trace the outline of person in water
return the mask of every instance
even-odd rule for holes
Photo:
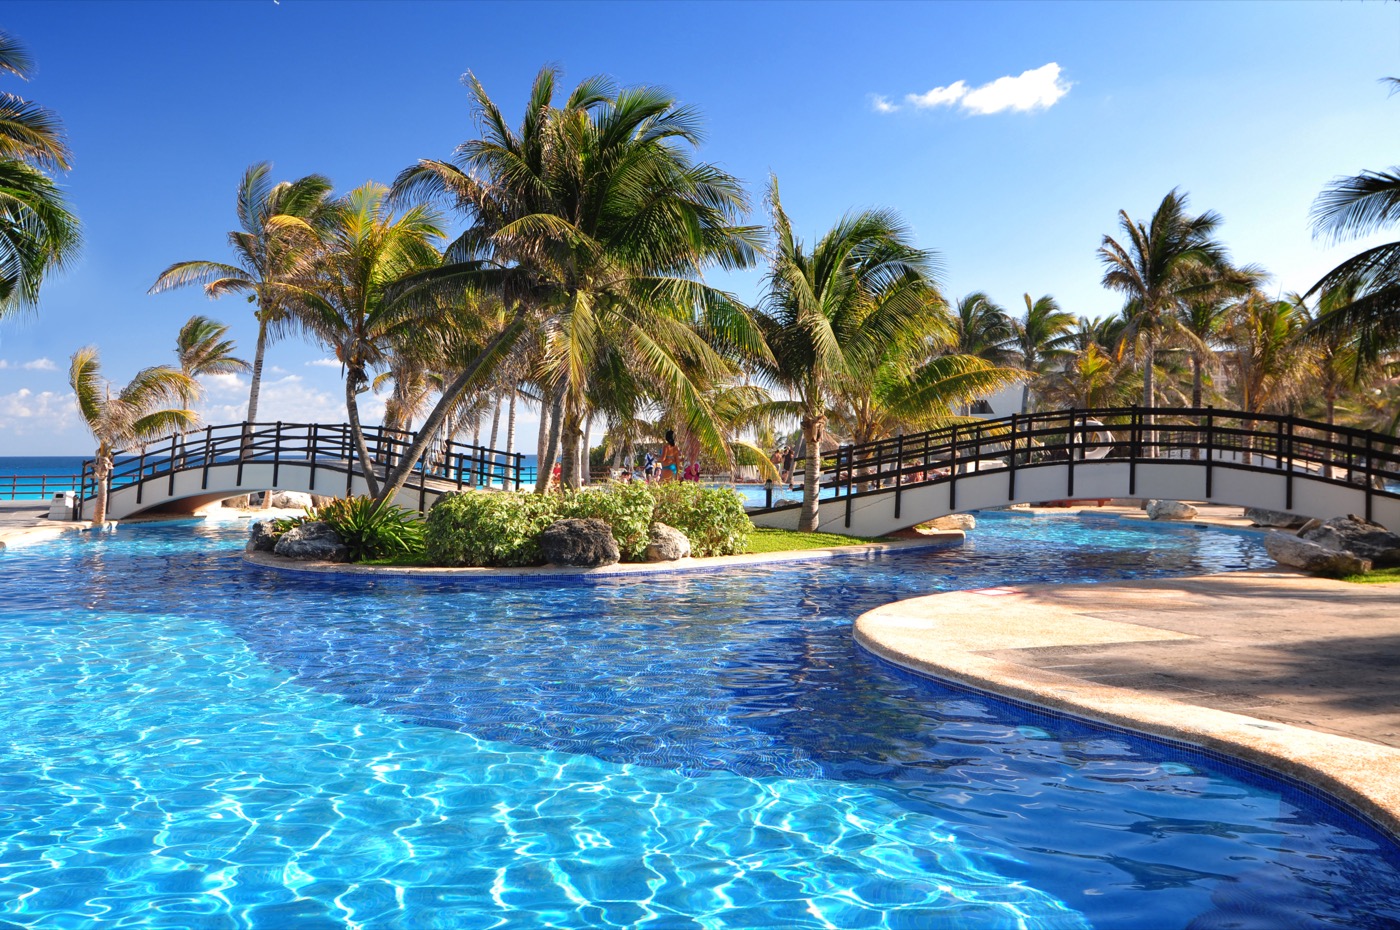
[[[682,459],[680,451],[676,445],[673,430],[667,430],[665,434],[665,444],[662,451],[661,460],[661,478],[662,482],[674,481],[678,479],[680,466]]]

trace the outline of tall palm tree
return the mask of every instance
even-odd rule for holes
[[[516,302],[549,331],[542,379],[557,394],[565,486],[579,486],[579,448],[589,410],[589,382],[610,347],[619,347],[662,395],[685,411],[686,425],[714,450],[724,447],[723,435],[692,372],[713,376],[724,366],[705,336],[712,333],[755,349],[762,344],[735,300],[701,280],[706,267],[741,268],[754,261],[760,232],[736,223],[747,205],[739,181],[714,166],[693,161],[689,151],[701,142],[697,114],[663,91],[645,87],[617,90],[600,77],[581,82],[561,107],[554,106],[555,71],[547,67],[537,76],[520,130],[511,130],[479,82],[468,76],[484,137],[460,145],[453,162],[425,161],[399,176],[397,192],[447,197],[468,215],[469,227],[448,249],[449,267],[423,279],[450,280],[456,274],[482,281],[490,270],[506,304]]]
[[[388,187],[370,182],[349,193],[339,205],[323,235],[323,245],[309,271],[281,285],[279,292],[298,326],[331,350],[344,367],[346,411],[354,444],[371,497],[379,497],[380,488],[362,430],[357,397],[370,388],[373,369],[386,367],[394,339],[413,329],[438,329],[453,308],[420,303],[391,295],[391,288],[404,277],[439,265],[441,256],[435,245],[444,236],[441,216],[423,205],[396,214],[388,204]]]
[[[240,228],[227,234],[237,265],[199,259],[177,262],[163,271],[148,292],[153,293],[198,283],[212,299],[231,293],[246,294],[254,305],[258,328],[246,419],[256,423],[267,342],[284,331],[287,318],[285,283],[305,269],[334,213],[330,180],[320,175],[309,175],[294,181],[274,182],[270,179],[271,165],[265,161],[246,168],[237,192],[236,210]]]
[[[949,349],[956,354],[975,356],[997,364],[1006,364],[1014,360],[1016,331],[1012,320],[1005,310],[990,299],[986,293],[978,291],[970,293],[958,301],[955,310],[956,341]]]
[[[68,169],[72,158],[59,120],[50,110],[5,91],[0,94],[0,317],[35,306],[43,279],[51,272],[61,269],[75,258],[81,242],[79,224],[49,172]],[[21,42],[0,30],[0,72],[27,80],[35,66]]]
[[[772,412],[788,412],[800,418],[805,450],[803,502],[799,529],[812,532],[819,528],[818,494],[821,475],[821,445],[826,438],[829,413],[844,380],[877,370],[893,344],[917,344],[929,331],[941,300],[934,279],[936,264],[933,253],[914,247],[908,230],[893,211],[873,210],[846,215],[809,249],[796,237],[780,201],[776,178],[772,179],[769,194],[775,238],[758,319],[770,354],[753,364],[761,378],[788,393],[792,400],[770,403]]]
[[[1013,337],[1011,346],[1022,369],[1034,376],[1023,383],[1021,413],[1029,412],[1032,381],[1047,373],[1055,362],[1069,354],[1077,321],[1074,315],[1062,310],[1052,296],[1044,295],[1034,301],[1028,292],[1024,296],[1026,311],[1022,320],[1011,320]]]
[[[1292,301],[1275,299],[1255,290],[1232,306],[1229,339],[1233,348],[1230,355],[1234,385],[1239,392],[1240,408],[1250,414],[1280,408],[1289,401],[1299,397],[1316,372],[1314,348],[1302,338],[1308,321],[1307,313]]]
[[[1164,197],[1148,224],[1132,220],[1124,210],[1118,213],[1123,242],[1105,235],[1098,253],[1105,268],[1102,286],[1125,295],[1124,316],[1128,319],[1143,375],[1142,405],[1152,407],[1156,396],[1154,376],[1155,354],[1172,317],[1182,302],[1218,286],[1209,272],[1226,267],[1227,253],[1214,236],[1222,221],[1219,215],[1209,211],[1194,217],[1187,212],[1188,196],[1174,188]]]
[[[97,444],[94,466],[97,491],[93,520],[97,524],[105,521],[108,499],[108,481],[113,465],[113,453],[122,447],[150,441],[195,426],[196,414],[186,407],[196,388],[188,374],[169,366],[154,366],[139,371],[127,385],[113,393],[113,386],[101,376],[98,349],[89,345],[75,352],[71,360],[69,382],[75,394],[79,411]]]
[[[192,380],[209,375],[247,373],[252,368],[247,361],[234,356],[235,342],[226,338],[229,326],[201,315],[193,315],[182,327],[177,336],[176,354],[180,370]]]

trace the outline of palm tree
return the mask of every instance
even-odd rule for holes
[[[308,272],[283,284],[279,292],[296,324],[331,350],[344,367],[346,411],[354,444],[371,497],[379,497],[380,490],[363,432],[356,397],[370,387],[373,369],[387,367],[394,340],[411,330],[441,330],[453,308],[439,304],[421,304],[390,293],[392,286],[404,277],[438,265],[442,257],[435,246],[444,234],[440,215],[423,205],[396,214],[388,204],[388,187],[369,182],[346,195],[323,234],[323,247]]]
[[[612,347],[618,348],[666,401],[684,410],[688,428],[713,449],[723,449],[723,435],[696,379],[722,371],[723,362],[704,336],[711,334],[755,350],[762,344],[737,302],[700,279],[706,267],[741,268],[754,261],[760,231],[736,223],[747,204],[739,182],[713,165],[693,162],[688,151],[701,141],[696,113],[662,91],[646,87],[618,90],[596,77],[579,84],[561,108],[553,104],[556,73],[547,67],[538,74],[520,131],[511,130],[475,76],[467,78],[485,134],[460,146],[452,162],[424,161],[400,175],[395,192],[449,198],[468,215],[469,227],[446,251],[451,265],[418,281],[470,280],[492,282],[505,304],[518,304],[520,314],[532,314],[547,334],[541,379],[558,408],[565,486],[579,486],[578,451],[587,417],[590,380]]]
[[[1309,319],[1306,312],[1292,301],[1275,299],[1255,290],[1231,307],[1229,340],[1233,347],[1230,354],[1235,386],[1239,393],[1240,408],[1247,413],[1259,413],[1271,408],[1280,408],[1287,402],[1299,397],[1315,371],[1315,355],[1313,347],[1302,338]]]
[[[1363,364],[1375,362],[1400,343],[1400,240],[1370,248],[1336,266],[1314,285],[1304,297],[1347,287],[1352,299],[1329,308],[1310,324],[1312,332],[1355,337],[1358,361]],[[1320,193],[1312,209],[1314,236],[1334,241],[1353,239],[1394,226],[1400,218],[1400,166],[1383,171],[1364,171],[1358,175],[1336,179]],[[1400,87],[1400,82],[1393,78],[1388,80]]]
[[[264,162],[250,166],[244,173],[237,192],[236,210],[240,228],[227,234],[237,265],[199,259],[177,262],[161,273],[148,292],[153,293],[194,284],[203,285],[206,294],[213,299],[229,293],[247,294],[254,307],[258,328],[246,419],[256,423],[265,352],[269,340],[284,331],[288,313],[284,285],[303,269],[318,245],[323,229],[334,214],[330,181],[321,175],[309,175],[294,181],[273,183],[270,178],[271,164]]]
[[[972,292],[958,301],[955,310],[956,342],[949,348],[956,354],[975,356],[999,364],[1006,364],[1014,359],[1016,332],[1013,322],[1004,309],[995,303],[983,292]]]
[[[235,374],[249,371],[251,367],[247,361],[234,356],[235,346],[233,341],[225,338],[229,327],[202,315],[193,315],[182,327],[177,337],[176,353],[181,371],[193,380],[208,375]]]
[[[139,371],[127,385],[113,395],[113,386],[101,376],[98,349],[89,345],[75,352],[71,360],[69,383],[75,394],[79,411],[97,444],[94,460],[94,475],[98,490],[92,522],[99,523],[105,521],[108,496],[108,481],[113,465],[113,453],[122,447],[150,441],[195,426],[196,414],[186,406],[196,387],[188,374],[169,366],[154,366]]]
[[[937,321],[936,308],[942,303],[934,281],[935,261],[933,253],[913,247],[908,230],[893,211],[873,210],[846,215],[809,250],[796,238],[779,198],[776,177],[769,189],[775,239],[758,320],[770,354],[753,364],[759,375],[793,398],[768,404],[770,411],[793,414],[800,418],[805,454],[803,503],[799,529],[812,532],[819,528],[818,494],[821,476],[821,444],[826,440],[829,412],[845,380],[877,370],[893,344],[916,345]]]
[[[78,222],[49,172],[70,168],[71,155],[58,118],[49,110],[11,93],[0,93],[0,319],[13,311],[31,309],[37,302],[42,281],[50,272],[62,269],[76,256],[81,240]],[[17,39],[0,30],[0,71],[26,80],[33,71],[33,61]]]
[[[1218,286],[1210,272],[1226,267],[1226,249],[1213,237],[1222,220],[1214,211],[1195,216],[1186,213],[1188,197],[1175,188],[1166,195],[1147,225],[1133,220],[1123,211],[1118,212],[1124,243],[1105,235],[1098,253],[1105,268],[1102,286],[1125,295],[1124,317],[1128,319],[1143,375],[1142,404],[1152,407],[1155,399],[1154,364],[1157,349],[1174,313],[1184,301]]]
[[[1029,412],[1032,380],[1046,374],[1055,362],[1069,353],[1077,320],[1075,316],[1061,309],[1052,296],[1045,295],[1033,301],[1027,292],[1024,296],[1026,311],[1023,320],[1011,320],[1013,336],[1011,346],[1022,369],[1033,374],[1033,378],[1025,381],[1022,394],[1021,413]]]

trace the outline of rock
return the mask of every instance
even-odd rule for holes
[[[278,538],[273,531],[271,521],[255,521],[250,524],[250,535],[245,547],[245,551],[274,551]]]
[[[228,498],[223,500],[223,506],[227,508],[247,510],[245,509],[250,509],[250,500],[249,495],[246,494]]]
[[[1145,508],[1150,520],[1185,520],[1194,519],[1197,515],[1197,510],[1188,504],[1172,500],[1148,500]]]
[[[1384,526],[1366,520],[1354,514],[1329,520],[1319,526],[1300,532],[1299,536],[1329,549],[1350,553],[1363,559],[1369,560],[1378,567],[1400,566],[1400,536],[1387,530]]]
[[[1372,563],[1368,560],[1284,533],[1270,533],[1264,538],[1265,549],[1269,556],[1282,565],[1332,577],[1365,573],[1371,569]]]
[[[1299,536],[1323,525],[1323,521],[1315,518],[1307,521],[1298,529],[1298,534]]]
[[[649,562],[674,561],[689,557],[691,553],[691,544],[687,536],[679,530],[661,523],[653,523],[650,527],[647,547],[645,551],[645,559]]]
[[[970,531],[976,529],[976,518],[970,514],[954,514],[934,519],[922,526],[936,530],[947,530]]]
[[[330,503],[336,499],[336,497],[312,494],[310,496],[312,508],[320,508]]]
[[[1243,516],[1257,526],[1283,528],[1299,528],[1309,522],[1309,518],[1289,513],[1261,508],[1245,507]]]
[[[557,521],[545,529],[539,537],[539,544],[545,560],[550,564],[571,566],[592,567],[617,563],[620,558],[620,550],[608,524],[598,519],[569,518]]]
[[[288,509],[307,509],[313,506],[313,500],[311,495],[306,493],[290,491],[272,491],[269,506],[273,508]]]
[[[349,549],[344,545],[336,532],[326,523],[313,521],[297,526],[283,534],[274,547],[275,554],[292,559],[312,561],[349,562]]]

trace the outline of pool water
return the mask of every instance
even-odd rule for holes
[[[1180,748],[1035,712],[897,671],[853,646],[852,619],[878,603],[939,590],[1044,581],[1078,582],[1188,574],[1268,565],[1249,534],[1093,520],[985,515],[964,547],[718,573],[550,584],[288,576],[242,565],[243,524],[125,527],[0,553],[0,927],[815,927],[1100,928],[1393,927],[1400,923],[1400,851],[1365,823],[1300,788]]]

